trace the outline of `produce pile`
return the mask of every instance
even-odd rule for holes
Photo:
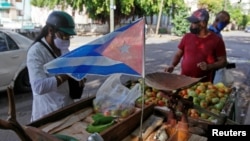
[[[224,106],[232,90],[231,88],[227,87],[222,83],[213,84],[210,82],[198,82],[198,83],[186,89],[182,89],[176,93],[184,99],[191,100],[192,103],[213,113],[219,115],[219,114]],[[175,94],[176,92],[177,91],[170,92],[171,94],[166,93],[168,92],[158,90],[154,88],[144,85],[145,92],[144,93],[144,97],[142,96],[137,99],[135,103],[137,107],[141,107],[141,103],[144,102],[145,105],[148,105],[152,103],[156,105],[157,106],[164,106],[171,107],[177,114],[181,114],[178,108],[178,104],[174,105],[172,104],[173,100],[172,101],[171,95]],[[214,117],[202,112],[198,112],[196,109],[190,108],[188,111],[188,116],[196,119],[198,118],[206,120],[211,121],[215,119],[215,117]],[[143,86],[141,80],[137,81]]]
[[[141,95],[136,101],[136,103],[135,101],[137,107],[140,107],[142,102],[143,100],[146,106],[147,105],[154,103],[152,104],[154,104],[158,106],[167,106],[168,100],[165,95],[165,93],[156,89],[149,87],[145,90],[145,92],[144,99]]]
[[[107,101],[110,99],[106,99],[108,100],[102,102],[103,103],[96,103],[94,100],[93,104],[94,112],[97,113],[101,113],[105,116],[111,116],[115,117],[126,118],[135,111],[135,107],[131,106],[129,106],[129,102],[126,106],[126,104],[116,104],[109,101]]]
[[[106,80],[98,90],[95,98],[93,101],[93,107],[95,112],[97,113],[101,113],[105,116],[110,116],[122,118],[126,118],[130,115],[135,111],[135,102],[138,97],[141,96],[141,89],[140,84],[133,84],[133,88],[132,86],[131,88],[126,86],[121,82],[120,75],[113,75],[109,77]]]
[[[144,96],[140,96],[140,97],[136,99],[135,104],[137,107],[141,107],[143,101],[145,105],[149,105],[153,103],[154,104],[158,106],[167,106],[168,102],[168,98],[166,93],[162,91],[156,89],[152,87],[148,86],[145,83],[144,85],[142,79],[137,80],[139,81],[134,82],[132,82],[129,86],[131,89],[135,84],[136,82],[140,84],[143,92],[144,90]]]
[[[211,82],[200,82],[195,85],[189,88],[181,90],[179,93],[183,98],[187,98],[192,97],[193,104],[201,107],[213,113],[218,114],[220,113],[225,104],[225,103],[229,96],[231,92],[231,88],[226,87],[223,83],[212,84]],[[215,118],[204,113],[200,112],[199,112],[195,109],[189,109],[188,115],[193,118],[198,118],[205,119],[209,121],[211,121],[215,119]]]

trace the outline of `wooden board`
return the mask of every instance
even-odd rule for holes
[[[66,106],[65,107],[51,113],[47,115],[42,118],[28,124],[28,126],[39,127],[40,127],[46,124],[46,123],[53,122],[57,121],[74,113],[81,110],[81,109],[89,107],[92,107],[92,102],[95,97],[89,97],[91,98],[84,99],[70,105]]]

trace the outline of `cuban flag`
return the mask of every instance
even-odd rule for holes
[[[59,57],[44,65],[45,71],[52,74],[66,74],[70,75],[73,79],[79,80],[83,79],[87,74],[98,75],[108,75],[116,73],[120,73],[125,74],[139,76],[143,75],[144,66],[144,57],[145,35],[144,37],[145,29],[144,30],[145,24],[144,17],[134,22],[118,29],[95,40],[85,45],[79,47],[66,54]]]

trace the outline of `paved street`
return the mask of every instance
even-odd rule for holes
[[[250,87],[250,50],[249,52],[250,44],[250,33],[245,33],[242,31],[233,31],[229,32],[223,32],[224,39],[226,44],[228,57],[228,61],[236,63],[236,68],[231,70],[235,80],[234,86],[239,87],[242,93],[238,96],[240,102],[235,105],[238,107],[237,114],[237,122],[240,122],[242,124],[250,124],[250,119],[245,119],[245,117],[250,117],[250,107],[247,111],[248,103],[250,98],[248,85]],[[177,46],[179,39],[178,37],[167,35],[162,35],[161,37],[157,36],[158,37],[152,36],[148,37],[146,41],[145,56],[145,69],[146,73],[161,71],[170,63]],[[31,111],[31,107],[32,101],[31,92],[26,94],[19,94],[15,96],[16,104],[17,118],[20,123],[24,125],[29,123]],[[84,96],[93,95],[95,94],[97,89],[107,77],[89,76],[88,77],[87,85],[84,91]],[[0,93],[0,119],[7,119],[8,115],[8,104],[7,99],[4,93]],[[72,49],[76,48],[81,44],[85,44],[99,37],[93,37],[89,36],[87,37],[74,37],[71,42]],[[19,141],[18,137],[11,131],[4,130],[0,130],[0,141]],[[174,73],[178,73],[180,69],[178,65]]]

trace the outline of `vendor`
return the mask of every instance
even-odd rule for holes
[[[196,78],[202,78],[203,76],[202,82],[213,82],[214,75],[214,71],[221,68],[225,67],[227,63],[226,56],[226,51],[224,41],[218,36],[214,33],[208,30],[207,26],[209,18],[209,13],[204,9],[199,9],[186,19],[190,22],[190,33],[186,33],[183,37],[179,45],[178,44],[178,49],[174,56],[171,64],[164,71],[172,73],[174,69],[179,63],[181,60],[181,74],[184,75]]]

